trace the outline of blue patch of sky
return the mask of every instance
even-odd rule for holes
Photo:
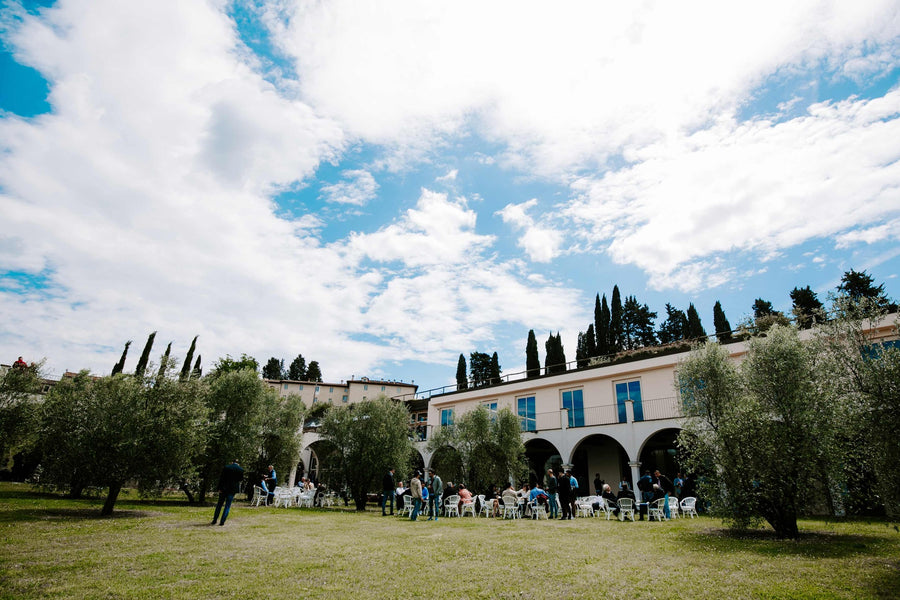
[[[0,272],[0,292],[9,293],[22,296],[37,293],[48,297],[53,295],[52,290],[54,286],[52,279],[52,272],[46,269],[38,273],[32,273],[21,271],[4,271]]]
[[[254,53],[262,63],[263,71],[260,75],[278,87],[281,79],[296,79],[297,77],[293,62],[288,56],[284,55],[272,41],[269,30],[261,18],[264,13],[262,3],[255,1],[235,1],[230,4],[228,14],[234,21],[238,35],[242,43]]]
[[[864,99],[881,97],[897,84],[900,77],[900,68],[894,68],[864,77],[850,77],[823,64],[819,64],[816,68],[804,71],[783,69],[773,74],[754,90],[736,115],[739,120],[746,120],[760,117],[773,118],[776,122],[792,119],[806,114],[808,107],[812,104],[823,102],[837,102],[853,97]]]
[[[0,91],[0,111],[11,113],[27,118],[50,112],[51,107],[47,99],[49,91],[49,82],[35,69],[17,62],[11,49],[6,42],[0,46]]]

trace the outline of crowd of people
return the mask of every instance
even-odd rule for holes
[[[416,471],[407,486],[403,481],[395,483],[393,468],[384,476],[381,503],[382,515],[393,515],[395,503],[398,511],[411,502],[410,519],[416,521],[421,513],[427,512],[429,520],[436,520],[447,512],[441,501],[455,495],[459,498],[454,514],[462,515],[470,503],[472,514],[485,514],[495,517],[500,516],[502,504],[515,502],[523,516],[527,516],[532,506],[543,505],[549,519],[572,519],[578,512],[577,499],[591,494],[589,489],[581,490],[578,480],[568,469],[548,470],[543,482],[535,482],[517,489],[511,483],[500,492],[495,484],[488,485],[483,495],[476,495],[462,483],[456,486],[450,480],[445,484],[432,468],[425,472]],[[668,502],[669,497],[683,498],[687,481],[679,472],[673,480],[659,472],[646,470],[638,482],[638,496],[625,481],[619,482],[618,494],[613,493],[611,486],[597,475],[594,481],[595,496],[601,496],[617,517],[619,512],[619,500],[629,498],[638,509],[640,520],[647,516],[649,503],[665,498],[665,517],[670,518]],[[600,510],[599,501],[592,508]]]

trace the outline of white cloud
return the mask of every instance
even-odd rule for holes
[[[518,204],[509,203],[497,213],[505,223],[512,225],[516,230],[525,232],[517,236],[517,245],[523,249],[532,261],[548,263],[560,254],[563,237],[561,232],[545,225],[537,224],[533,218],[527,214],[528,210],[536,207],[538,203],[537,199],[533,199],[524,203]]]
[[[436,181],[440,182],[449,181],[455,181],[458,175],[458,169],[453,169],[443,176],[436,177]]]
[[[900,54],[900,20],[896,3],[886,0],[856,3],[803,0],[786,4],[772,0],[745,7],[710,0],[685,4],[657,3],[630,4],[571,2],[550,8],[537,0],[517,3],[514,11],[505,5],[461,0],[451,7],[403,0],[386,9],[382,3],[342,0],[326,3],[278,0],[281,19],[272,23],[276,39],[286,54],[294,58],[304,98],[357,135],[375,143],[422,146],[475,124],[483,135],[506,146],[506,162],[541,174],[557,176],[575,166],[603,165],[610,156],[702,126],[721,114],[730,114],[742,106],[750,92],[775,74],[788,74],[819,64],[859,72],[855,60],[888,73]]]
[[[710,258],[749,252],[763,261],[777,255],[780,250],[816,238],[843,234],[839,240],[855,239],[849,228],[871,226],[900,213],[900,149],[895,140],[900,138],[900,89],[874,101],[852,100],[814,105],[806,116],[776,124],[761,119],[742,123],[723,120],[697,133],[636,150],[633,165],[597,178],[585,178],[572,185],[579,196],[564,213],[581,227],[582,234],[595,245],[603,245],[615,262],[635,264],[649,273],[653,287],[695,290],[711,286],[720,269]]]
[[[373,176],[367,170],[349,170],[342,173],[344,181],[324,186],[321,189],[323,198],[328,202],[361,206],[365,205],[368,201],[376,197],[376,193],[379,187]]]

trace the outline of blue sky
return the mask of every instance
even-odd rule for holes
[[[609,6],[592,2],[507,4],[331,1],[153,2],[136,7],[105,0],[65,0],[53,3],[3,2],[0,26],[0,361],[45,359],[51,375],[82,368],[108,373],[127,339],[136,342],[132,366],[149,331],[182,355],[195,334],[205,367],[224,355],[318,359],[329,382],[364,376],[414,381],[424,389],[453,382],[458,354],[496,351],[506,374],[523,369],[526,334],[534,328],[541,346],[550,332],[561,331],[568,359],[574,359],[577,335],[591,322],[595,293],[610,294],[614,285],[664,315],[664,304],[695,305],[708,332],[717,299],[734,325],[749,315],[758,296],[789,312],[791,288],[809,285],[824,299],[847,269],[866,270],[900,299],[900,9],[895,2],[758,2],[745,8],[716,2]]]

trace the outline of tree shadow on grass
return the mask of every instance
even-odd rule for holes
[[[13,523],[43,521],[69,521],[148,518],[159,514],[154,512],[135,510],[115,510],[112,515],[102,516],[99,507],[95,508],[45,508],[19,509],[0,511],[0,523]]]
[[[744,552],[751,551],[764,556],[779,556],[788,555],[812,558],[846,558],[876,554],[880,552],[879,547],[887,542],[894,541],[883,536],[802,531],[797,539],[779,539],[773,531],[762,529],[742,530],[723,528],[711,528],[695,532],[685,532],[680,536],[683,543],[698,550],[722,552]]]

